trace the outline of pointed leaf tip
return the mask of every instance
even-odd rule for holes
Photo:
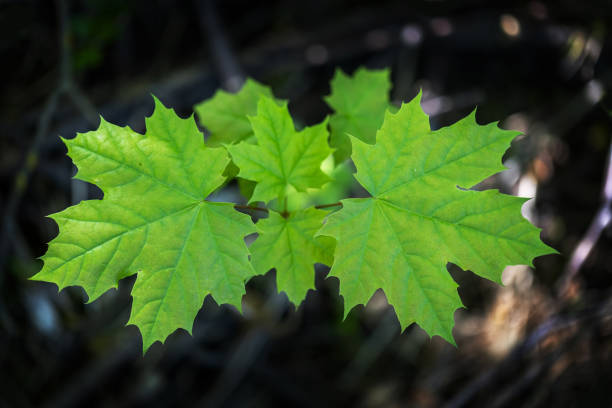
[[[205,149],[201,134],[190,120],[180,118],[170,110],[156,109],[147,121],[147,132],[144,136],[129,129],[102,122],[98,130],[81,134],[67,144],[79,147],[72,150],[71,156],[83,180],[96,183],[104,192],[103,200],[87,200],[51,216],[59,226],[60,233],[49,245],[41,271],[32,278],[56,283],[60,287],[71,285],[83,286],[91,302],[111,288],[116,288],[119,279],[138,273],[132,292],[133,302],[130,321],[143,331],[145,350],[156,340],[163,340],[179,327],[191,327],[206,294],[211,292],[220,303],[236,302],[244,292],[244,280],[254,274],[243,238],[250,230],[252,223],[249,217],[234,210],[231,203],[209,203],[204,199],[224,181],[222,174],[228,160],[227,153],[222,149]]]
[[[340,279],[340,294],[344,297],[346,311],[356,304],[365,303],[378,288],[382,288],[397,313],[403,328],[413,320],[432,336],[437,335],[455,345],[452,335],[455,310],[462,306],[456,284],[444,266],[450,262],[496,282],[500,281],[502,271],[506,265],[531,264],[533,258],[543,252],[537,229],[521,216],[521,207],[525,200],[491,190],[479,191],[459,189],[455,186],[471,186],[500,170],[502,157],[508,145],[510,135],[496,127],[477,125],[475,110],[465,118],[450,126],[434,131],[430,130],[428,120],[415,99],[402,106],[396,115],[387,115],[372,146],[353,136],[346,137],[352,144],[352,157],[357,169],[355,177],[373,198],[343,200],[343,208],[330,215],[318,234],[333,236],[337,241],[330,275]]]

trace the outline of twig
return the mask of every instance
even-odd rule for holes
[[[503,389],[498,389],[497,393],[498,397],[488,406],[492,408],[500,408],[508,405],[517,397],[535,384],[538,378],[549,372],[554,363],[559,360],[562,356],[578,344],[580,340],[592,333],[592,325],[602,324],[606,317],[610,315],[610,301],[605,301],[591,313],[587,314],[581,318],[574,318],[574,324],[579,327],[573,334],[566,338],[561,338],[561,342],[545,356],[539,361],[534,361],[521,376],[511,376],[511,382]],[[582,323],[583,327],[578,326]]]
[[[557,294],[559,298],[565,298],[569,296],[572,285],[579,271],[595,245],[602,232],[612,222],[612,142],[608,154],[606,175],[602,195],[602,203],[586,233],[574,250],[570,260],[557,286]]]
[[[97,121],[97,116],[95,108],[74,82],[72,77],[71,62],[71,53],[68,26],[68,7],[65,0],[57,0],[56,2],[59,36],[60,60],[60,69],[57,87],[51,94],[46,101],[38,121],[36,133],[32,144],[26,156],[25,164],[15,178],[13,189],[6,204],[3,216],[3,220],[0,232],[0,286],[2,282],[6,260],[11,244],[11,237],[13,233],[13,223],[18,207],[25,192],[31,175],[37,165],[40,149],[49,130],[51,120],[57,108],[60,97],[65,93],[72,99],[77,109],[94,125]]]
[[[567,299],[573,282],[584,262],[587,258],[602,232],[612,222],[612,143],[608,153],[606,175],[603,190],[603,202],[585,235],[574,251],[566,269],[558,284],[558,300],[562,302]],[[464,406],[474,397],[476,393],[490,384],[515,360],[521,358],[534,348],[539,342],[550,334],[579,321],[578,317],[563,320],[556,316],[553,317],[541,325],[535,330],[505,358],[503,362],[478,377],[444,406],[448,408],[458,408]],[[504,403],[522,389],[535,373],[528,372],[524,380],[519,380],[518,384],[513,384],[508,392],[508,396],[499,400],[500,405]],[[595,315],[599,315],[604,312],[602,307]]]
[[[72,54],[70,34],[66,28],[68,19],[68,6],[66,0],[58,0],[57,3],[58,12],[60,20],[63,20],[61,34],[61,48],[62,52],[60,74],[61,72],[61,89],[72,101],[77,110],[86,118],[90,125],[96,125],[98,121],[98,116],[95,108],[91,102],[74,81],[73,79],[71,63],[72,63]],[[88,198],[88,188],[86,183],[73,177],[70,184],[71,186],[71,203],[76,204]]]
[[[98,121],[98,115],[96,109],[89,99],[73,81],[69,79],[66,89],[67,96],[72,100],[74,105],[81,113],[91,125],[97,125]],[[71,202],[73,205],[87,199],[89,195],[87,182],[74,178],[72,178],[70,183],[71,187]]]
[[[338,203],[335,203],[319,205],[314,206],[315,208],[320,209],[333,207],[338,206],[342,207],[344,205],[340,202],[336,202]]]
[[[200,27],[204,37],[208,41],[212,58],[214,63],[221,78],[222,87],[231,92],[237,92],[241,87],[246,77],[238,62],[234,52],[231,49],[229,41],[221,24],[214,5],[214,0],[196,0],[196,5],[199,12],[199,19]]]
[[[340,376],[338,382],[342,388],[349,389],[355,386],[382,354],[387,346],[395,339],[398,334],[398,329],[395,325],[395,313],[389,308],[382,315],[378,324],[374,330],[361,346],[357,352],[353,360],[349,363]]]
[[[545,339],[551,335],[565,329],[582,323],[586,324],[601,319],[609,317],[612,312],[612,305],[610,301],[602,303],[597,307],[589,310],[579,316],[574,316],[562,318],[557,315],[552,316],[537,327],[520,343],[513,348],[500,363],[486,371],[462,388],[462,391],[457,394],[443,406],[445,408],[460,408],[466,406],[475,397],[477,393],[493,383],[508,372],[508,368],[521,361]],[[583,327],[576,330],[577,335],[586,332]],[[519,377],[518,381],[522,383],[514,389],[521,390],[523,380]],[[575,336],[567,341],[571,343]],[[515,387],[511,383],[510,388]]]
[[[521,344],[520,342],[505,358],[501,363],[483,373],[467,385],[463,387],[461,391],[445,404],[443,408],[459,408],[465,406],[478,392],[494,382],[505,370],[508,366],[515,363],[530,351],[542,340],[552,333],[568,326],[574,323],[575,319],[566,320],[562,320],[555,316],[538,326]]]
[[[91,125],[97,125],[99,120],[99,116],[97,110],[90,100],[74,82],[75,81],[70,80],[66,89],[67,94],[73,102],[75,106],[87,120]]]
[[[47,134],[51,118],[57,106],[61,91],[58,89],[52,93],[46,102],[38,123],[34,141],[26,157],[25,164],[23,168],[19,171],[15,179],[13,189],[5,206],[0,233],[0,288],[4,278],[4,268],[7,261],[7,257],[11,244],[11,237],[14,233],[13,226],[15,215],[19,204],[28,184],[29,179],[38,162],[38,150],[45,135]]]
[[[51,119],[57,107],[58,102],[65,86],[65,74],[61,72],[58,86],[51,94],[46,101],[41,115],[38,120],[37,129],[33,142],[26,156],[25,165],[18,173],[15,179],[13,188],[5,207],[2,225],[0,232],[0,286],[4,275],[4,267],[7,260],[8,251],[11,244],[12,224],[19,204],[28,184],[30,177],[38,162],[38,152],[44,138],[47,134]],[[64,33],[66,29],[66,20],[63,7],[58,7],[58,15],[60,35],[60,43],[63,51]],[[62,51],[62,62],[64,59],[64,54]],[[62,71],[66,64],[62,63]]]
[[[258,326],[248,333],[239,343],[229,359],[225,367],[208,393],[199,401],[192,406],[213,407],[218,407],[223,406],[239,386],[249,372],[261,357],[270,339],[270,333],[264,327]],[[277,294],[266,301],[264,306],[270,313],[272,324],[279,324],[286,305],[283,297]]]
[[[259,211],[267,213],[269,213],[269,210],[266,208],[259,207],[247,205],[243,205],[237,204],[233,206],[235,207],[234,208],[241,210],[248,210]]]
[[[269,213],[270,210],[266,208],[248,205],[243,205],[237,204],[233,207],[240,210],[249,210],[258,211],[262,212]],[[314,206],[314,208],[319,209],[329,208],[332,207],[340,206],[344,205],[340,202],[336,202],[336,203],[317,205]],[[287,215],[290,213],[286,211]]]
[[[133,337],[128,341],[120,344],[107,352],[103,355],[90,362],[77,372],[72,373],[69,380],[65,382],[61,389],[55,390],[53,394],[49,396],[44,404],[39,404],[44,408],[62,408],[82,406],[87,397],[99,386],[101,382],[110,377],[129,361],[140,354],[140,343]]]
[[[281,216],[284,218],[288,218],[289,216],[289,214],[287,204],[288,201],[287,196],[285,196],[283,202],[283,211],[281,212]]]

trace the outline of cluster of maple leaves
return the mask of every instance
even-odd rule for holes
[[[162,341],[179,327],[189,331],[206,295],[211,294],[217,302],[240,306],[247,279],[275,268],[278,290],[285,292],[291,301],[299,303],[314,286],[314,263],[330,265],[330,275],[338,277],[346,314],[354,305],[366,303],[376,290],[382,287],[403,328],[416,322],[431,335],[439,335],[452,343],[453,312],[462,305],[455,283],[445,268],[448,261],[498,283],[505,265],[530,264],[533,258],[554,251],[539,240],[539,231],[521,216],[520,209],[525,199],[502,194],[495,190],[477,191],[468,189],[485,178],[502,170],[501,157],[518,132],[502,130],[495,124],[477,125],[474,113],[449,127],[431,131],[427,115],[420,109],[420,95],[398,109],[389,103],[389,70],[374,71],[360,69],[351,77],[338,70],[331,83],[332,94],[324,99],[335,112],[320,124],[297,130],[285,102],[275,98],[269,88],[249,79],[236,95],[222,91],[194,108],[200,122],[210,133],[205,145],[194,118],[182,119],[156,99],[154,114],[146,119],[145,135],[102,121],[98,129],[64,141],[78,170],[76,177],[101,187],[104,199],[85,201],[52,215],[60,230],[43,257],[44,267],[33,279],[54,282],[60,287],[82,285],[92,302],[127,276],[138,274],[132,293],[133,303],[129,323],[140,327],[145,352],[154,341]],[[255,223],[231,203],[212,202],[206,198],[232,178],[237,178],[248,202],[268,205],[269,215]],[[354,178],[371,194],[370,198],[343,198],[341,206],[319,209],[311,205],[318,200],[345,194],[341,180],[346,180],[349,157],[357,168]],[[243,237],[255,233],[259,235],[249,249]]]

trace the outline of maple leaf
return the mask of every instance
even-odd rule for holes
[[[256,114],[258,101],[261,96],[273,98],[272,92],[268,86],[263,85],[252,79],[248,78],[238,93],[230,93],[223,90],[218,90],[213,97],[194,106],[194,110],[198,116],[201,125],[207,128],[209,132],[207,143],[210,147],[219,146],[228,143],[235,143],[244,140],[254,143],[254,137],[251,125],[247,116]],[[223,174],[227,179],[226,183],[235,178],[239,171],[234,163],[230,161]],[[239,178],[238,182],[247,199],[251,194],[255,183]],[[283,101],[277,100],[278,105]]]
[[[322,186],[331,179],[319,168],[324,159],[330,155],[332,151],[327,143],[328,133],[326,129],[327,120],[319,124],[296,131],[286,104],[279,106],[273,99],[263,97],[259,100],[257,115],[249,117],[258,145],[243,142],[226,146],[233,160],[240,170],[237,176],[258,182],[250,200],[268,202],[276,198],[283,199],[292,188],[299,191]]]
[[[76,178],[99,185],[104,193],[104,199],[85,201],[51,216],[58,224],[60,233],[49,245],[42,270],[32,279],[53,282],[61,288],[72,285],[83,286],[91,302],[109,289],[117,287],[119,279],[138,273],[132,293],[133,303],[129,323],[138,326],[142,334],[144,351],[156,340],[164,341],[167,336],[180,327],[190,332],[196,314],[201,307],[205,296],[211,293],[218,303],[229,303],[239,308],[244,290],[244,280],[254,275],[243,236],[256,231],[249,217],[235,210],[232,203],[209,202],[204,199],[223,183],[222,171],[230,160],[225,149],[206,147],[193,119],[181,119],[155,99],[155,112],[146,121],[147,132],[143,136],[127,128],[119,127],[102,120],[98,130],[82,134],[71,140],[64,140],[70,156],[79,169]]]
[[[257,273],[264,274],[272,268],[276,268],[277,286],[279,291],[285,291],[291,301],[297,304],[303,299],[308,289],[314,288],[314,263],[322,263],[330,266],[333,261],[334,240],[329,237],[322,236],[315,238],[314,234],[320,229],[327,212],[313,208],[302,210],[294,211],[285,218],[277,212],[271,210],[269,217],[261,220],[256,224],[260,235],[250,248],[252,255],[252,263]]]
[[[351,144],[347,134],[349,134],[367,143],[374,143],[377,131],[383,123],[385,112],[389,106],[389,91],[391,87],[389,70],[370,70],[360,67],[351,78],[338,68],[331,82],[331,94],[323,99],[335,112],[330,119],[331,134],[330,143],[332,147],[336,149],[334,156],[336,163],[341,163],[351,155]]]
[[[225,143],[233,143],[252,138],[253,132],[247,115],[256,115],[258,99],[263,96],[273,98],[270,88],[254,80],[249,78],[238,93],[231,93],[221,90],[217,91],[213,97],[194,106],[194,110],[198,116],[200,123],[209,130],[210,136],[207,141],[208,146],[219,146]]]
[[[318,234],[334,237],[337,241],[331,275],[340,279],[340,291],[345,301],[345,313],[357,304],[366,303],[377,289],[382,288],[390,304],[394,306],[403,329],[415,321],[431,335],[438,335],[452,343],[453,312],[462,305],[456,289],[457,285],[447,271],[446,264],[450,262],[496,282],[501,283],[501,273],[506,265],[530,264],[534,257],[555,252],[539,240],[539,231],[521,216],[521,206],[527,199],[501,194],[496,190],[477,191],[466,190],[485,178],[504,169],[500,159],[511,141],[519,132],[502,130],[494,123],[482,126],[476,123],[474,113],[449,127],[431,132],[428,119],[420,108],[420,96],[403,105],[397,114],[387,113],[374,145],[369,145],[352,136],[353,153],[352,157],[357,169],[355,178],[371,194],[371,198],[342,200],[343,208],[330,216]]]

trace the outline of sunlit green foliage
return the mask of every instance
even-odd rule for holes
[[[79,169],[77,177],[102,188],[104,199],[85,201],[52,216],[61,230],[43,257],[44,267],[33,279],[54,282],[61,288],[72,285],[83,286],[91,302],[127,276],[137,274],[129,323],[139,326],[145,351],[154,341],[162,341],[178,327],[190,331],[196,314],[208,293],[218,302],[240,307],[246,279],[276,268],[277,288],[298,304],[314,286],[314,263],[331,265],[331,275],[339,278],[346,313],[356,305],[366,303],[376,290],[382,289],[395,309],[403,328],[415,322],[432,335],[439,335],[452,343],[453,312],[462,305],[455,283],[445,267],[450,262],[499,283],[505,265],[530,264],[535,256],[555,252],[540,241],[538,230],[522,217],[520,211],[525,199],[502,194],[495,190],[475,191],[468,188],[502,169],[501,158],[517,132],[501,130],[495,124],[477,125],[474,113],[451,126],[433,132],[417,98],[398,109],[389,109],[389,72],[360,70],[351,78],[338,71],[332,82],[332,94],[326,100],[335,111],[330,119],[297,132],[285,103],[273,99],[270,89],[249,80],[238,94],[220,93],[195,107],[200,120],[211,133],[208,147],[192,118],[183,120],[156,100],[155,112],[146,121],[145,135],[103,121],[98,129],[65,141],[70,156]],[[231,157],[239,176],[256,184],[252,193],[240,184],[248,202],[264,202],[268,207],[240,207],[267,216],[255,223],[231,203],[209,202],[206,198],[226,182]],[[350,164],[342,162],[350,152],[357,171],[354,177],[372,197],[343,199],[341,203],[323,202],[347,197]],[[248,250],[243,237],[257,231],[258,237]]]

